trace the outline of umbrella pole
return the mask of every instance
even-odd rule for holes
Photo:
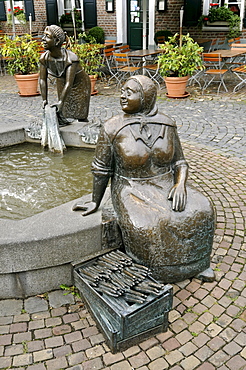
[[[182,32],[183,16],[184,12],[183,5],[180,10],[180,41],[179,46],[182,47]]]
[[[13,4],[13,0],[10,0],[10,6],[12,13],[12,28],[13,36],[15,39],[16,33],[15,24],[14,9]]]

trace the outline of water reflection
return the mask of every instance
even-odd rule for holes
[[[53,154],[42,149],[40,145],[26,143],[21,145],[0,149],[0,218],[17,219],[22,219],[69,201],[91,192],[92,188],[92,176],[90,170],[91,163],[94,155],[94,151],[71,148],[68,149],[63,156]]]

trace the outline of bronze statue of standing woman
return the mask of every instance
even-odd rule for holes
[[[123,112],[107,121],[102,128],[92,166],[94,177],[94,183],[92,201],[86,204],[80,203],[75,204],[74,210],[83,209],[83,216],[97,211],[109,181],[111,178],[111,197],[118,224],[122,234],[122,238],[126,253],[139,263],[151,268],[154,277],[163,282],[174,282],[197,276],[204,280],[210,281],[214,279],[214,274],[210,266],[210,256],[212,248],[214,229],[214,212],[210,201],[197,190],[187,184],[188,168],[179,139],[175,122],[165,114],[159,113],[156,104],[157,89],[153,82],[146,76],[133,76],[126,81],[121,92],[121,104]]]
[[[77,119],[80,121],[87,121],[88,116],[91,91],[91,85],[89,77],[81,67],[77,56],[71,51],[62,47],[62,46],[66,39],[66,35],[62,29],[56,25],[46,26],[42,40],[46,51],[41,55],[40,62],[40,89],[43,102],[43,109],[48,103],[48,74],[56,78],[58,97],[58,101],[55,105],[57,110],[57,114],[69,118]]]

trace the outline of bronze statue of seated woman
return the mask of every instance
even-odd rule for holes
[[[48,103],[48,91],[47,84],[48,74],[56,78],[58,98],[58,102],[55,105],[57,110],[57,114],[63,117],[77,119],[80,121],[87,121],[91,92],[91,85],[89,77],[84,71],[80,65],[78,57],[71,51],[62,47],[62,46],[66,39],[66,35],[62,29],[56,25],[46,26],[42,40],[44,47],[47,50],[41,55],[40,62],[40,89],[43,102],[43,109]]]
[[[196,276],[207,281],[214,281],[214,273],[210,266],[210,256],[212,247],[215,221],[213,208],[209,200],[193,187],[187,184],[188,166],[183,154],[175,122],[165,114],[158,112],[156,104],[157,89],[153,82],[147,76],[133,76],[127,80],[122,89],[120,101],[123,113],[108,120],[102,128],[92,166],[94,181],[92,201],[86,204],[80,203],[75,204],[74,210],[83,209],[83,216],[97,211],[109,181],[111,178],[111,196],[126,253],[139,263],[151,268],[154,277],[163,282],[175,282]]]

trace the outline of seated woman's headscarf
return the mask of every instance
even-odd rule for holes
[[[127,80],[132,80],[136,81],[139,87],[139,91],[141,95],[141,99],[142,105],[141,109],[139,113],[149,114],[153,109],[155,114],[157,111],[156,103],[157,93],[157,88],[153,81],[148,77],[143,75],[135,75],[137,76],[132,76]]]

